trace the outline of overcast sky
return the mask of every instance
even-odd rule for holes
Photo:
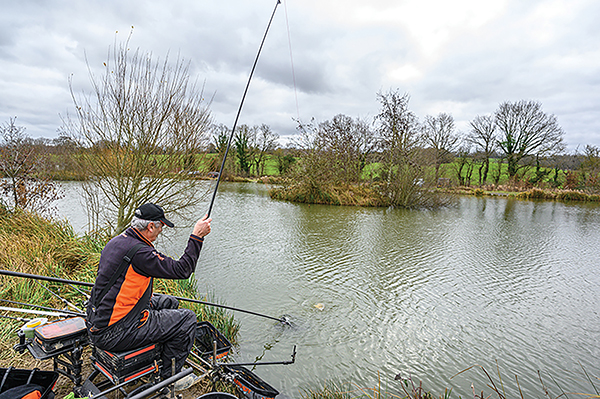
[[[397,90],[411,94],[410,106],[420,119],[443,112],[452,114],[459,130],[467,131],[474,116],[493,113],[502,101],[536,100],[542,103],[544,112],[555,115],[565,132],[565,140],[571,152],[588,144],[600,146],[600,2],[596,0],[453,0],[284,0],[277,10],[240,119],[240,124],[267,124],[283,137],[295,134],[295,119],[325,121],[339,114],[370,120],[378,113],[377,91]],[[166,1],[0,0],[0,124],[15,116],[31,137],[57,137],[62,115],[74,112],[68,82],[71,76],[76,92],[91,90],[88,67],[100,74],[110,46],[127,38],[133,25],[130,47],[153,53],[155,58],[176,58],[178,54],[191,62],[191,76],[204,84],[207,97],[215,96],[211,108],[216,123],[232,125],[256,53],[276,0],[173,0]]]

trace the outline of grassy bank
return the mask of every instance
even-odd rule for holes
[[[18,210],[13,213],[0,205],[0,265],[1,269],[89,282],[94,282],[100,253],[106,242],[105,238],[90,235],[78,236],[66,221],[51,221],[34,214]],[[0,299],[41,305],[62,310],[65,306],[42,286],[44,286],[83,309],[84,296],[68,285],[57,283],[39,282],[23,278],[11,277],[1,275],[0,280]],[[28,352],[20,355],[11,349],[17,341],[16,331],[25,323],[15,320],[0,318],[0,367],[34,368],[51,369],[53,364],[50,360],[42,362],[35,361]],[[220,308],[182,302],[180,306],[190,308],[196,312],[199,320],[208,321],[216,327],[236,346],[240,326],[231,314]],[[163,280],[155,279],[155,292],[163,292],[178,296],[195,298],[194,275],[188,280]],[[1,312],[4,316],[34,318],[34,314],[29,316],[15,313]],[[200,299],[215,302],[214,298],[198,298]],[[18,306],[4,302],[0,302],[4,306]],[[69,381],[61,380],[70,385]]]
[[[97,263],[103,242],[90,236],[76,237],[70,225],[64,222],[52,222],[30,213],[20,211],[12,212],[0,206],[0,265],[2,269],[93,282]],[[26,279],[4,276],[0,276],[0,299],[37,304],[58,308],[64,307],[60,301],[43,288],[41,283]],[[7,319],[0,319],[0,363],[3,367],[20,364],[26,360],[26,355],[17,355],[10,349],[16,340],[15,330],[24,323]],[[79,303],[83,300],[81,295],[67,286],[49,283],[44,285],[73,303]],[[21,314],[12,314],[10,316],[27,317]],[[4,302],[3,306],[10,306]]]

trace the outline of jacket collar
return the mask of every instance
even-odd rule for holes
[[[144,237],[138,229],[131,227],[126,230],[125,234],[127,235],[128,234],[149,245],[149,246],[154,247],[154,245],[148,240]]]

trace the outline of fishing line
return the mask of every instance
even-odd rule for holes
[[[225,164],[227,157],[239,118],[249,87],[253,75],[261,52],[276,11],[278,6],[282,0],[278,0],[274,8],[270,19],[259,48],[247,82],[237,113],[228,141],[227,145],[220,169],[207,214],[207,218],[210,217],[212,209]]]
[[[292,76],[294,88],[295,101],[296,105],[297,115],[298,121],[300,121],[299,104],[298,102],[297,89],[294,64],[292,50],[291,37],[289,23],[287,9],[287,1],[284,1],[284,7],[286,23],[287,28],[288,40],[288,44],[289,48]]]

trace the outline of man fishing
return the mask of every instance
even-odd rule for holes
[[[114,352],[130,350],[152,343],[162,343],[162,367],[161,376],[164,380],[172,375],[171,359],[175,359],[175,374],[180,371],[193,345],[196,335],[196,314],[188,309],[178,309],[178,301],[171,296],[152,293],[153,278],[176,279],[187,279],[194,271],[202,246],[204,237],[211,232],[211,219],[206,216],[197,221],[190,236],[184,253],[179,260],[175,260],[157,251],[153,245],[164,226],[174,227],[173,223],[166,219],[162,207],[151,203],[147,203],[137,208],[129,229],[110,240],[102,251],[99,263],[98,274],[92,291],[87,310],[87,326],[91,342],[99,348]],[[187,386],[194,381],[186,381]]]

